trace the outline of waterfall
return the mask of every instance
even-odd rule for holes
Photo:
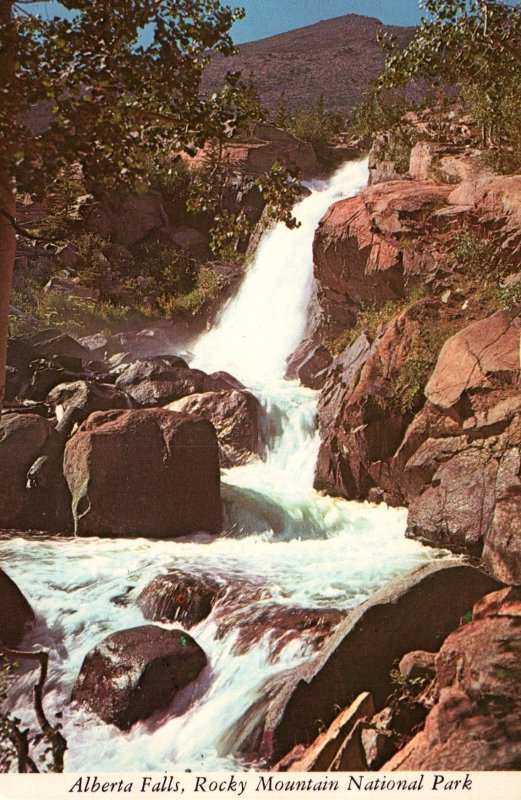
[[[338,200],[354,195],[366,185],[368,176],[367,161],[347,163],[327,182],[313,184],[311,194],[296,205],[292,212],[301,224],[299,228],[290,231],[284,223],[280,223],[263,237],[239,291],[223,310],[213,329],[201,337],[193,349],[195,365],[202,369],[213,370],[223,369],[252,386],[283,378],[287,358],[297,347],[304,336],[313,284],[313,267],[312,244],[318,222],[331,204]]]
[[[193,365],[208,370],[228,370],[258,397],[264,410],[267,442],[264,458],[223,472],[223,498],[226,522],[225,535],[209,543],[191,539],[169,541],[92,539],[65,540],[50,536],[37,540],[22,537],[0,541],[0,558],[39,614],[38,623],[26,645],[49,647],[51,664],[46,707],[63,713],[63,729],[68,742],[66,771],[235,770],[242,764],[238,748],[245,717],[259,712],[266,684],[313,656],[312,642],[302,631],[275,647],[277,634],[267,622],[263,635],[255,634],[246,648],[238,647],[243,623],[253,614],[315,609],[344,611],[360,603],[389,580],[431,559],[433,552],[404,537],[406,511],[324,497],[313,490],[313,475],[317,452],[316,411],[318,393],[283,378],[287,359],[305,334],[308,307],[313,288],[312,242],[317,223],[332,202],[356,194],[368,180],[366,162],[346,164],[330,181],[311,185],[311,194],[293,208],[302,226],[292,232],[281,223],[265,235],[239,289],[223,310],[214,328],[193,344]],[[197,681],[179,693],[170,707],[124,733],[67,703],[85,653],[109,633],[145,623],[135,598],[152,578],[175,568],[193,577],[211,575],[228,589],[209,617],[189,630],[207,654],[209,664]],[[28,673],[16,685],[12,698],[17,715],[28,725],[32,718],[27,699],[34,679]]]

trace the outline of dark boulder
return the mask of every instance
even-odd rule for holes
[[[61,356],[73,358],[81,361],[90,359],[90,351],[70,336],[55,329],[47,329],[25,337],[25,341],[33,347],[40,355],[51,359]]]
[[[168,405],[169,410],[198,415],[209,420],[215,428],[219,442],[221,467],[231,467],[246,463],[261,452],[260,418],[261,408],[256,398],[249,392],[232,389],[215,392],[208,392],[190,395]]]
[[[209,616],[213,607],[224,593],[223,586],[217,582],[207,577],[201,577],[193,578],[181,573],[174,573],[158,576],[151,581],[142,591],[137,599],[137,603],[146,619],[162,622],[177,622],[188,628]]]
[[[25,390],[27,390],[31,381],[32,372],[29,365],[40,357],[38,353],[29,343],[21,339],[11,337],[8,341],[6,386],[5,397],[6,401],[13,401],[17,398],[24,395]]]
[[[34,614],[30,605],[16,584],[4,571],[0,569],[0,643],[10,647],[16,647],[22,639],[28,627],[34,620]]]
[[[59,384],[51,390],[47,398],[47,403],[53,407],[59,417],[71,407],[75,407],[84,413],[84,420],[91,413],[98,410],[122,409],[134,407],[134,403],[126,393],[110,385],[90,383],[84,380],[69,383]]]
[[[393,687],[390,674],[395,662],[408,652],[419,649],[430,651],[437,650],[445,638],[458,624],[460,619],[480,597],[499,586],[490,577],[471,567],[446,561],[428,565],[394,582],[350,613],[338,627],[318,657],[284,677],[284,687],[272,705],[265,720],[265,729],[272,732],[264,753],[268,759],[277,761],[297,743],[310,744],[318,734],[317,723],[320,719],[327,726],[333,721],[336,707],[345,708],[361,691],[371,691],[377,709],[382,708]]]
[[[158,710],[168,707],[180,690],[195,680],[207,663],[205,653],[189,635],[180,630],[167,630],[151,624],[114,633],[106,638],[92,649],[85,658],[72,693],[72,700],[86,707],[105,722],[126,730],[139,720],[145,719]]]
[[[146,358],[158,356],[171,351],[173,344],[169,329],[158,326],[138,331],[122,332],[109,337],[105,347],[105,351],[108,357],[118,353],[127,352],[132,354],[132,358]]]
[[[36,401],[44,401],[51,390],[56,386],[62,383],[72,382],[78,379],[79,375],[75,372],[69,370],[58,364],[56,360],[44,358],[41,358],[31,363],[30,367],[31,371],[30,383],[26,390],[19,395],[24,399]]]
[[[313,389],[319,389],[323,387],[327,377],[327,370],[333,360],[332,356],[324,346],[315,344],[312,340],[308,339],[301,343],[288,362],[286,373],[287,379],[299,379],[303,385]]]
[[[75,529],[77,535],[118,536],[143,536],[166,538],[188,535],[197,531],[220,532],[222,522],[218,445],[217,438],[211,423],[200,418],[161,409],[95,411],[66,444],[64,460],[64,474],[71,492]]]
[[[50,423],[39,414],[5,414],[0,421],[0,527],[5,528],[16,528],[20,530],[35,529],[46,529],[50,522],[54,525],[55,498],[45,492],[31,491],[28,487],[28,472],[54,433]]]
[[[187,396],[207,392],[212,392],[229,389],[232,378],[224,373],[218,373],[213,377],[198,369],[190,369],[182,358],[175,356],[162,356],[153,358],[136,361],[125,368],[118,377],[116,381],[116,387],[125,390],[141,408],[163,406]]]

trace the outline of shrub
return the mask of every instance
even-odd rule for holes
[[[452,250],[452,260],[454,267],[458,268],[467,276],[473,279],[483,280],[492,279],[496,276],[498,267],[498,249],[496,244],[493,240],[480,238],[467,231],[459,236]]]
[[[283,96],[281,99],[274,120],[275,124],[300,140],[311,143],[319,152],[334,136],[342,131],[345,125],[344,120],[338,113],[329,112],[325,108],[323,95],[320,95],[315,105],[300,106],[297,110],[289,110]]]
[[[197,286],[189,292],[176,296],[163,295],[158,301],[161,310],[165,316],[169,317],[174,316],[180,313],[188,313],[192,315],[199,313],[206,303],[212,300],[217,296],[218,290],[218,280],[210,268],[202,268],[197,279]]]
[[[363,333],[367,334],[371,340],[375,339],[380,326],[389,322],[403,310],[428,294],[427,289],[424,284],[418,284],[408,290],[404,298],[399,300],[389,300],[382,306],[378,307],[374,305],[362,307],[358,313],[355,325],[347,329],[335,339],[326,339],[323,344],[333,357],[339,354]]]
[[[393,378],[391,383],[393,392],[392,406],[403,414],[413,413],[419,410],[423,403],[425,387],[437,361],[440,352],[445,342],[457,330],[457,325],[449,318],[428,320],[421,327],[420,334],[412,350],[399,371]]]

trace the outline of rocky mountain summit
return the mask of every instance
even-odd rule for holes
[[[395,35],[400,43],[406,43],[412,36],[412,28],[384,25],[376,18],[350,14],[238,46],[238,55],[225,59],[218,55],[213,55],[205,71],[203,86],[209,91],[218,90],[228,70],[240,70],[245,77],[251,75],[264,106],[271,112],[275,111],[282,97],[290,108],[313,105],[319,95],[323,95],[325,107],[347,116],[362,98],[364,88],[380,71],[384,62],[384,54],[376,40],[377,32]]]

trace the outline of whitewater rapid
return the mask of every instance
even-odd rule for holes
[[[238,751],[244,716],[262,698],[264,686],[281,672],[299,665],[312,655],[308,642],[292,639],[277,653],[269,627],[242,652],[237,651],[238,627],[218,631],[223,619],[247,619],[253,609],[351,609],[394,577],[433,558],[434,552],[404,537],[406,511],[324,497],[313,490],[313,476],[319,442],[316,427],[317,393],[284,378],[286,361],[306,333],[308,307],[313,290],[312,240],[318,221],[333,201],[354,195],[367,183],[367,163],[363,162],[345,165],[330,181],[313,184],[310,194],[293,209],[302,226],[292,232],[281,223],[265,235],[238,291],[223,310],[213,329],[194,341],[192,365],[208,370],[227,370],[258,396],[264,412],[265,455],[245,466],[222,471],[225,535],[212,541],[199,537],[176,541],[38,538],[22,537],[0,541],[0,560],[36,609],[39,622],[25,645],[49,647],[51,663],[45,707],[63,712],[63,726],[68,745],[66,771],[231,770],[242,764]],[[208,655],[209,664],[197,681],[179,693],[171,707],[123,733],[68,703],[71,691],[85,654],[107,634],[145,622],[136,602],[137,595],[154,576],[175,569],[191,576],[212,576],[229,589],[208,618],[189,630]],[[17,686],[13,698],[18,716],[30,723],[29,699],[34,676],[29,671]]]

